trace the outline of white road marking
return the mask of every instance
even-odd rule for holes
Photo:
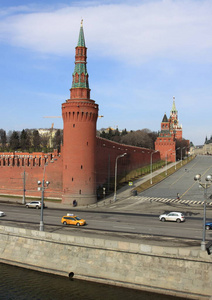
[[[125,226],[115,226],[117,225],[113,226],[115,228],[128,229],[135,229],[135,227]]]

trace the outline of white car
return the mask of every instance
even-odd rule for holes
[[[185,220],[185,216],[180,212],[171,212],[167,214],[163,214],[159,216],[159,220],[164,222],[167,221],[174,221],[179,222],[177,223],[184,222]]]
[[[31,201],[33,202],[26,203],[26,207],[29,208],[37,208],[37,209],[41,208],[42,204],[42,202],[40,201]],[[45,208],[45,203],[43,203],[43,208]]]
[[[0,217],[7,215],[2,211],[0,211]]]

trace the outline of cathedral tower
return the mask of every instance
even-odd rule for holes
[[[95,165],[96,151],[96,123],[98,116],[98,106],[95,101],[90,99],[90,93],[87,69],[87,49],[85,45],[83,26],[82,21],[81,22],[78,43],[75,49],[75,66],[72,78],[72,86],[70,90],[70,99],[66,100],[66,102],[62,104],[62,114],[64,127],[63,130],[63,192],[62,202],[72,204],[73,200],[77,201],[78,205],[82,205],[91,204],[96,202],[96,169]]]

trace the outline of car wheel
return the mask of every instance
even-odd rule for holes
[[[179,219],[177,219],[176,222],[179,223],[182,221]]]
[[[206,230],[209,230],[210,228],[211,227],[207,225],[206,228]]]
[[[39,209],[39,206],[36,206],[36,209]]]
[[[79,228],[80,224],[79,223],[76,224]]]
[[[26,207],[27,208],[29,208],[28,204]]]
[[[167,220],[165,218],[161,218],[161,221],[164,222]]]
[[[67,225],[67,222],[65,221],[62,223],[65,225]]]

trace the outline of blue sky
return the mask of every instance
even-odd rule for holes
[[[42,118],[46,116],[61,116],[61,105],[70,95],[72,73],[74,69],[74,51],[78,40],[81,18],[83,18],[83,24],[88,57],[87,69],[89,74],[89,82],[91,90],[91,98],[99,104],[99,114],[105,116],[97,121],[97,128],[110,127],[116,127],[120,129],[135,130],[147,128],[153,131],[160,131],[160,124],[165,112],[169,117],[174,95],[179,121],[183,128],[183,137],[190,140],[196,145],[203,144],[207,135],[208,139],[212,134],[212,118],[211,114],[212,80],[212,0],[141,0],[97,1],[18,0],[0,0],[0,77],[1,87],[0,91],[1,103],[0,117],[1,123],[0,128],[7,130],[21,130],[25,128],[50,128],[53,122],[55,128],[63,128],[62,118]]]

